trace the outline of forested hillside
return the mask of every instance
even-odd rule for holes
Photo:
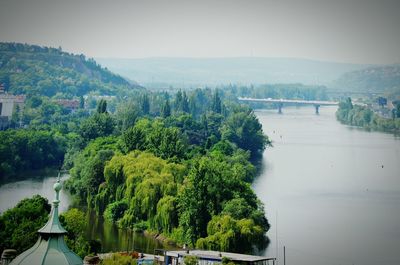
[[[51,97],[57,94],[65,97],[82,96],[92,91],[96,91],[102,94],[115,94],[122,91],[136,88],[140,88],[136,83],[130,82],[102,67],[92,59],[88,59],[83,55],[76,55],[64,52],[59,47],[58,49],[18,43],[0,43],[0,82],[6,91],[13,94],[39,95]]]
[[[373,92],[385,92],[389,94],[395,94],[400,95],[400,64],[395,64],[391,65],[377,66],[367,68],[360,70],[349,72],[343,75],[334,83],[334,87],[343,90],[350,91]]]

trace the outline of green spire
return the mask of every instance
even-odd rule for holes
[[[59,197],[59,193],[62,188],[62,184],[60,182],[60,173],[59,171],[57,181],[54,185],[53,187],[56,193],[55,199],[52,201],[53,205],[49,220],[48,221],[45,226],[44,226],[39,230],[37,231],[41,234],[66,234],[67,232],[62,226],[59,220],[58,213],[58,206],[60,202]]]

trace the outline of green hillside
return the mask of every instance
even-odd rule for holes
[[[97,91],[102,94],[114,94],[118,91],[140,88],[135,82],[130,82],[102,67],[93,59],[88,59],[83,55],[76,55],[62,51],[61,48],[53,48],[17,43],[0,43],[0,84],[2,84],[7,92],[15,94],[41,95],[51,97],[58,94],[69,97],[84,95],[92,91]]]
[[[389,94],[400,94],[400,64],[392,64],[394,65],[389,65],[369,67],[361,70],[352,71],[344,74],[335,82],[335,87],[339,89],[350,91],[375,92],[383,92]]]

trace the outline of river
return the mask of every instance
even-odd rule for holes
[[[283,115],[276,114],[276,110],[264,110],[256,112],[266,134],[272,139],[274,147],[266,150],[263,156],[261,173],[252,186],[259,197],[265,204],[266,214],[272,226],[268,233],[271,243],[263,255],[278,256],[280,264],[283,264],[283,246],[286,250],[286,264],[306,265],[319,264],[350,264],[374,265],[379,264],[396,265],[400,264],[400,141],[395,135],[369,131],[343,125],[336,121],[335,116],[336,107],[322,107],[319,115],[315,115],[313,107],[293,108],[283,108]]]
[[[336,107],[322,107],[319,115],[315,115],[313,107],[284,108],[281,116],[274,110],[256,111],[265,132],[272,138],[274,147],[266,150],[263,157],[261,172],[252,186],[260,199],[265,203],[266,213],[272,227],[268,233],[271,243],[262,254],[279,258],[278,263],[283,265],[283,245],[286,249],[286,264],[307,265],[319,264],[328,265],[350,264],[374,265],[379,264],[396,265],[400,263],[400,139],[394,135],[376,132],[370,132],[341,124],[335,120]],[[166,248],[160,242],[142,235],[119,229],[114,225],[107,223],[93,215],[88,214],[87,218],[91,224],[87,232],[89,236],[100,239],[103,243],[103,251],[137,248],[151,253],[154,248]],[[6,184],[0,186],[0,212],[15,205],[21,199],[38,193],[52,200],[54,195],[52,186],[56,179],[56,172],[41,176]],[[65,210],[71,202],[71,197],[63,190],[61,194],[61,211]],[[63,174],[63,179],[69,177]]]
[[[89,239],[99,239],[102,243],[102,251],[106,252],[113,251],[129,250],[134,249],[141,252],[153,253],[154,249],[175,249],[175,247],[164,244],[154,238],[126,229],[120,229],[114,224],[107,222],[101,217],[96,216],[95,212],[87,212],[86,218],[89,224],[86,233]],[[54,198],[55,194],[53,188],[53,186],[57,179],[57,171],[51,170],[47,170],[39,173],[30,173],[29,177],[20,175],[17,179],[24,179],[3,183],[0,187],[0,214],[8,209],[13,207],[22,199],[38,194],[46,198],[51,202]],[[73,202],[72,196],[63,188],[60,193],[60,213],[65,212]],[[70,176],[65,173],[61,175],[61,181],[63,182]]]

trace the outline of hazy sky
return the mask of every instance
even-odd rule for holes
[[[70,0],[66,1],[52,0],[0,0],[0,41],[11,41],[31,43],[49,46],[61,47],[66,51],[85,54],[90,57],[121,57],[130,58],[159,56],[176,57],[223,57],[242,56],[291,57],[359,63],[400,63],[400,1],[376,0],[290,0],[210,0],[194,1],[158,0],[128,1]]]

